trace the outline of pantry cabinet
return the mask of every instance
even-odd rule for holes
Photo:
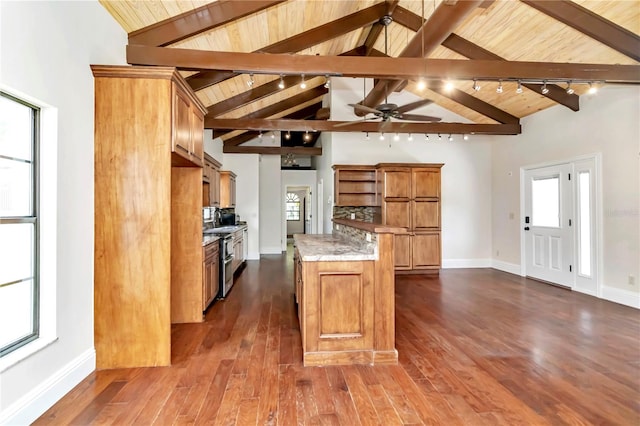
[[[206,109],[176,70],[169,67],[106,66],[92,64],[95,85],[94,226],[94,335],[97,369],[165,366],[171,363],[171,322],[202,321],[203,256],[202,245],[202,197],[203,119]],[[198,302],[191,299],[194,288],[198,295]]]
[[[381,215],[383,224],[407,228],[409,233],[395,236],[395,271],[405,273],[435,271],[439,270],[441,266],[441,255],[440,180],[442,164],[426,164],[384,163],[376,165],[380,182]]]

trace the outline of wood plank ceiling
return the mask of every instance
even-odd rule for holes
[[[127,61],[139,65],[165,65],[177,67],[209,110],[204,125],[224,140],[224,152],[256,152],[256,148],[241,146],[262,131],[378,131],[410,133],[451,133],[520,134],[520,118],[559,104],[578,113],[580,101],[591,85],[640,84],[640,0],[423,0],[334,0],[330,1],[288,0],[149,1],[129,0],[99,0],[128,33]],[[324,86],[328,75],[376,78],[374,86],[360,103],[375,108],[392,91],[407,91],[469,120],[471,124],[437,122],[363,121],[344,126],[340,121],[327,121],[330,112],[322,108],[322,99],[330,89]],[[312,147],[315,141],[293,136],[286,144]],[[381,20],[385,15],[392,18],[386,29]],[[300,88],[301,75],[305,74],[306,88]],[[445,81],[453,82],[454,88],[447,90]],[[288,153],[284,148],[269,153]],[[424,78],[428,87],[419,87]],[[567,93],[569,82],[574,93]]]

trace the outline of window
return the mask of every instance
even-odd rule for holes
[[[37,274],[38,258],[38,183],[36,169],[39,126],[39,109],[4,93],[0,92],[0,357],[5,355],[34,340],[39,337],[39,287]]]
[[[560,225],[560,180],[559,176],[551,176],[553,177],[535,178],[532,181],[532,225],[539,227],[551,227],[558,228]]]
[[[298,195],[294,193],[286,193],[286,219],[289,221],[300,221],[300,199]]]

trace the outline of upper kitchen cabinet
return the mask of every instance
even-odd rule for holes
[[[220,207],[220,171],[221,163],[220,163],[208,154],[205,153],[204,157],[203,176],[203,207],[211,206],[214,207]]]
[[[230,171],[220,171],[220,208],[226,208],[235,207],[236,203],[236,174]]]
[[[171,322],[188,322],[175,317],[174,306],[185,288],[202,288],[202,157],[202,118],[206,109],[173,67],[92,66],[95,89],[95,132],[94,183],[95,191],[94,324],[96,363],[97,369],[161,366],[169,365],[171,361]],[[202,321],[202,304],[193,309]]]
[[[377,193],[376,170],[374,166],[362,165],[334,165],[334,193],[336,206],[375,206],[379,205],[379,201],[376,195]]]

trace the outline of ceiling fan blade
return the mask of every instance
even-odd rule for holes
[[[424,99],[418,101],[403,105],[404,106],[400,106],[395,110],[399,113],[402,113],[407,112],[425,105],[427,105],[433,102],[432,100],[428,99]]]
[[[380,114],[380,111],[377,110],[373,108],[359,104],[347,104],[350,106],[356,109],[364,112],[376,114]]]
[[[343,127],[354,124],[359,123],[361,123],[365,121],[377,119],[377,117],[373,117],[369,118],[365,118],[364,120],[360,120],[345,122],[343,122],[339,124],[333,125],[334,128]]]
[[[434,122],[442,121],[441,120],[443,119],[439,117],[430,116],[415,114],[401,114],[394,117],[397,119],[413,121]]]

